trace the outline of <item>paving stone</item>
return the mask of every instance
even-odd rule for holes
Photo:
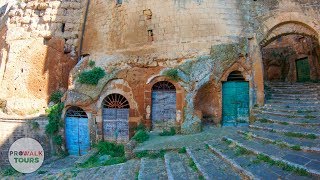
[[[140,169],[138,179],[141,180],[148,180],[153,179],[164,180],[168,179],[164,162],[164,160],[159,158],[158,159],[142,158],[141,161]]]
[[[118,180],[122,180],[135,179],[136,174],[139,170],[140,166],[140,160],[132,159],[134,160],[129,160],[129,161],[123,164],[115,176],[114,179]]]
[[[186,154],[180,154],[176,152],[170,152],[165,154],[165,160],[167,172],[169,179],[180,180],[189,180],[198,179],[199,174],[193,170],[192,169],[189,165],[188,162],[189,159]]]
[[[221,159],[219,158],[208,150],[204,148],[200,149],[188,149],[187,151],[189,155],[193,160],[199,170],[203,175],[206,179],[241,179],[240,175],[234,172],[231,166],[227,164]]]

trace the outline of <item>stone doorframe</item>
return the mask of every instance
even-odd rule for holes
[[[171,83],[175,86],[176,90],[176,122],[177,126],[181,126],[184,120],[183,118],[184,116],[184,112],[183,110],[186,102],[185,101],[185,92],[182,86],[178,83],[166,77],[162,76],[157,76],[150,79],[149,79],[145,86],[144,93],[145,98],[144,99],[144,110],[145,108],[144,115],[145,120],[144,124],[149,128],[153,127],[152,126],[151,112],[152,102],[152,88],[155,83],[162,81],[167,81]]]

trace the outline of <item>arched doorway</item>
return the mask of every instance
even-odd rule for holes
[[[82,109],[78,107],[71,107],[66,111],[65,124],[66,146],[67,152],[71,155],[83,155],[87,153],[90,148],[90,137],[88,121],[88,117],[85,111]]]
[[[249,82],[246,81],[240,71],[234,71],[229,74],[227,81],[222,83],[222,117],[223,115],[222,124],[224,126],[235,126],[248,125],[249,121]]]
[[[161,81],[156,83],[155,83],[152,88],[152,106],[151,110],[152,128],[155,130],[167,129],[170,127],[174,127],[176,124],[176,90],[175,86],[171,83],[167,81]]]
[[[130,106],[128,101],[123,95],[114,93],[116,94],[111,94],[106,97],[103,101],[102,103],[103,111],[103,130],[104,140],[110,141],[123,142],[127,142],[129,139],[129,116]]]
[[[261,48],[264,71],[264,78],[266,82],[303,82],[316,81],[320,80],[320,74],[319,51],[320,47],[317,32],[307,25],[299,22],[285,22],[277,25],[270,29],[270,30],[265,36],[261,44]]]

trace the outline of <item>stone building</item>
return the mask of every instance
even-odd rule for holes
[[[126,142],[132,137],[135,127],[141,122],[152,130],[160,130],[174,127],[184,134],[200,132],[202,123],[218,125],[241,125],[249,122],[250,112],[254,106],[262,106],[264,102],[264,83],[268,81],[315,81],[320,79],[319,53],[320,13],[320,4],[318,0],[181,0],[128,0],[124,1],[110,0],[27,0],[17,4],[10,4],[3,6],[1,12],[0,47],[1,99],[6,102],[3,108],[7,113],[22,115],[41,113],[47,107],[49,95],[57,89],[67,90],[63,99],[65,106],[63,116],[66,126],[62,134],[74,135],[71,130],[75,127],[84,131],[79,138],[86,140],[84,150],[97,140],[107,140]],[[79,78],[83,72],[91,72],[96,67],[102,68],[105,74],[96,85],[80,83]]]

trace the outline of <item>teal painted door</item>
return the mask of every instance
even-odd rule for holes
[[[82,155],[87,154],[87,153],[90,148],[90,141],[89,134],[88,119],[86,118],[68,117],[65,119],[66,129],[66,146],[69,154],[72,155]]]
[[[223,83],[223,97],[222,95],[223,116],[222,125],[225,126],[231,126],[248,125],[249,119],[249,83],[247,82],[229,81],[231,82],[227,82]]]
[[[310,67],[309,63],[308,58],[304,58],[306,59],[297,60],[296,62],[297,74],[297,81],[302,82],[310,81]]]

